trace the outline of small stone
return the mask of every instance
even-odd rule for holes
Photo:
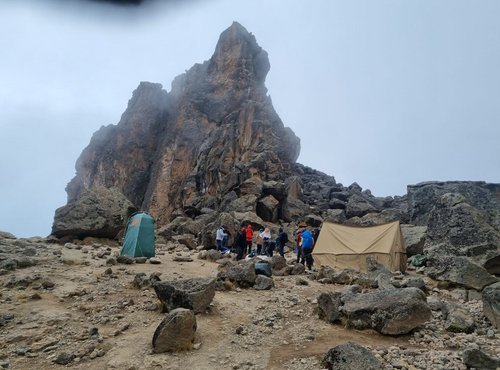
[[[161,260],[157,257],[152,257],[149,259],[149,263],[152,264],[161,264]]]
[[[54,363],[62,365],[66,365],[70,363],[74,360],[76,356],[74,354],[65,352],[61,352],[53,361]]]

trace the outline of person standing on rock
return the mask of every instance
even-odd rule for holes
[[[263,239],[262,235],[264,231],[264,229],[262,228],[260,228],[256,240],[256,255],[261,255],[262,253]]]
[[[263,246],[262,254],[265,255],[269,255],[269,243],[271,238],[271,234],[270,229],[266,227],[263,232],[259,234],[259,236],[262,240]]]
[[[244,258],[244,255],[247,248],[246,235],[246,229],[247,228],[243,227],[236,234],[234,243],[236,248],[236,260],[240,260]]]
[[[303,226],[302,228],[301,226],[296,232],[295,240],[296,242],[295,248],[297,255],[296,263],[300,263],[302,255],[301,244],[302,243],[301,234],[304,230]],[[302,260],[303,262],[303,257]]]
[[[288,241],[288,236],[286,232],[284,232],[283,228],[280,228],[278,232],[278,236],[276,240],[277,250],[278,248],[278,252],[283,258],[284,256],[284,248],[286,244]]]
[[[253,230],[251,224],[252,223],[248,223],[246,230],[246,246],[247,252],[246,250],[244,254],[250,254],[251,252],[253,240]]]
[[[222,253],[226,252],[225,251],[223,247],[225,237],[227,237],[227,235],[224,230],[224,228],[225,227],[221,226],[217,229],[216,234],[216,240],[217,250],[221,252]]]
[[[301,240],[302,238],[301,247],[301,251],[304,259],[307,266],[308,270],[312,270],[313,261],[312,252],[314,245],[314,240],[313,235],[310,230],[306,228],[301,234]]]

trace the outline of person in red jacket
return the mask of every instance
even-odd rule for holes
[[[246,231],[246,240],[248,252],[244,254],[250,254],[251,252],[253,240],[253,235],[254,233],[251,225],[250,222],[247,226]]]

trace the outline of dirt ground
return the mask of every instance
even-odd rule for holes
[[[308,279],[307,275],[274,277],[275,287],[268,291],[245,289],[217,292],[208,312],[196,315],[198,326],[194,350],[185,353],[153,354],[151,344],[154,331],[164,317],[154,290],[150,287],[139,289],[131,284],[136,273],[161,273],[161,279],[216,276],[218,263],[198,259],[192,252],[193,262],[174,262],[173,258],[178,252],[165,252],[159,255],[162,264],[105,265],[109,254],[103,258],[94,257],[98,248],[69,249],[61,246],[51,245],[39,256],[37,265],[0,276],[1,295],[0,314],[12,317],[0,329],[0,364],[11,369],[58,369],[64,366],[76,369],[289,369],[322,369],[321,360],[328,349],[350,340],[372,348],[387,348],[394,345],[408,346],[408,336],[394,337],[384,336],[372,331],[359,331],[348,329],[319,320],[315,311],[317,297],[322,292],[343,288],[335,285],[324,285]],[[69,354],[74,358],[68,365],[60,365],[53,362],[61,353]],[[297,279],[307,280],[308,285],[297,285]],[[111,255],[119,251],[115,245],[111,250]]]

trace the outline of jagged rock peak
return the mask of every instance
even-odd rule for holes
[[[221,34],[214,53],[210,61],[210,67],[219,70],[223,70],[232,73],[234,78],[239,72],[241,78],[254,77],[257,82],[263,83],[270,68],[270,65],[267,52],[262,49],[258,44],[254,36],[245,29],[242,25],[237,22],[233,22],[233,24]],[[246,76],[241,72],[247,72]]]
[[[67,185],[68,203],[76,202],[84,192],[100,186],[117,188],[136,208],[149,211],[157,220],[160,226],[180,215],[198,216],[202,209],[209,208],[219,211],[229,210],[238,211],[255,210],[255,202],[250,202],[251,195],[245,193],[245,181],[260,182],[276,181],[282,184],[289,177],[300,150],[300,141],[290,128],[286,128],[272,106],[264,81],[270,67],[267,54],[257,43],[255,37],[235,21],[220,37],[213,55],[208,61],[195,65],[172,81],[172,90],[167,93],[159,83],[140,82],[118,124],[102,127],[94,136],[77,161],[75,178]]]

